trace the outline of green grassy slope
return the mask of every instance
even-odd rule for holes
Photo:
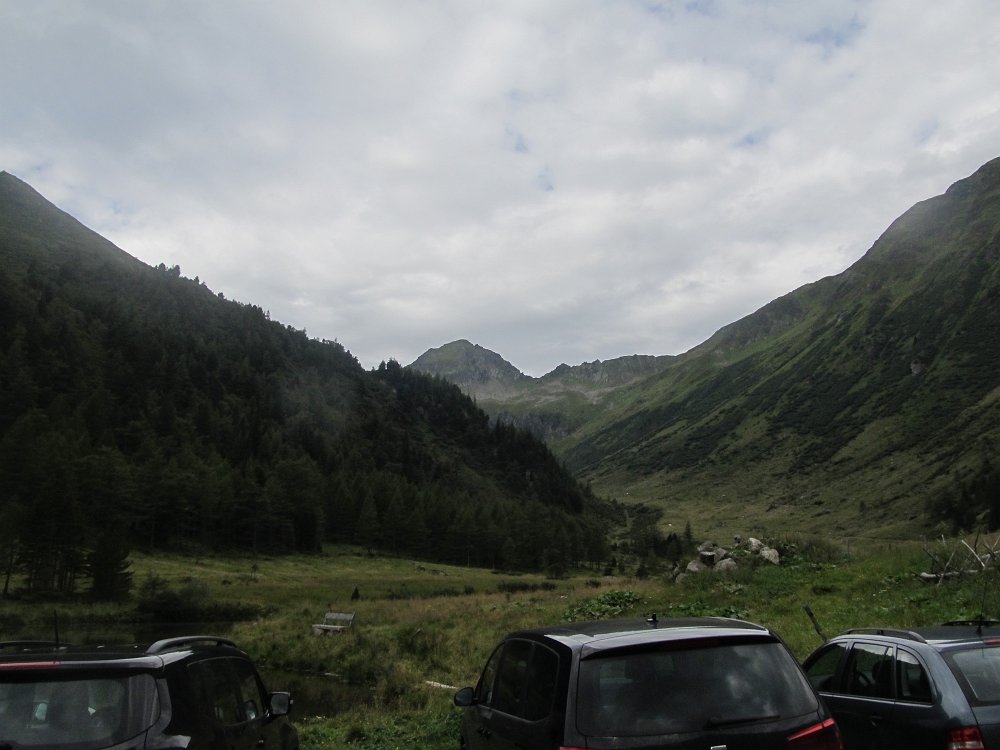
[[[1000,160],[995,160],[939,197],[920,203],[897,220],[860,261],[843,273],[803,287],[722,330],[634,391],[627,407],[588,423],[564,455],[570,467],[599,487],[654,501],[683,512],[720,517],[720,523],[776,523],[808,529],[880,529],[895,535],[928,527],[928,505],[940,504],[990,463],[1000,431],[1000,196]]]

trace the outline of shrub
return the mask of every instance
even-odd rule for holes
[[[568,621],[604,619],[623,616],[633,611],[642,601],[641,597],[631,591],[614,590],[606,592],[567,609],[563,614],[563,618]]]

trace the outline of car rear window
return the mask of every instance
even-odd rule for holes
[[[946,657],[952,668],[959,676],[963,689],[972,705],[993,705],[1000,704],[1000,646],[985,646],[951,652]]]
[[[612,652],[581,661],[576,709],[578,730],[588,736],[644,736],[697,731],[708,728],[798,716],[817,710],[818,706],[815,695],[786,649],[777,641],[741,643],[725,642],[703,647]]]
[[[0,673],[0,747],[5,744],[25,748],[50,748],[54,750],[97,750],[122,742],[139,734],[150,727],[158,714],[158,699],[155,681],[150,674],[107,675],[56,679],[43,669]]]

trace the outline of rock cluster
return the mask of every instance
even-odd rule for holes
[[[721,547],[710,541],[702,542],[697,548],[698,556],[687,563],[685,568],[675,567],[675,580],[679,581],[690,574],[699,574],[707,572],[722,573],[732,572],[738,569],[739,565],[737,558],[748,560],[758,558],[775,565],[780,565],[780,556],[777,550],[752,537],[745,540],[736,535],[733,550]]]

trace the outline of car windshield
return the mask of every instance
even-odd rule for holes
[[[705,647],[631,650],[600,655],[581,661],[576,712],[579,732],[589,736],[644,736],[697,731],[713,727],[746,725],[806,714],[819,708],[814,694],[786,649],[776,641],[745,643],[718,643]]]
[[[946,657],[955,672],[959,674],[961,683],[968,699],[974,705],[993,705],[1000,704],[1000,645],[990,645],[952,652]]]
[[[153,677],[147,674],[79,677],[56,679],[42,669],[11,671],[0,670],[0,746],[11,746],[15,748],[49,748],[53,750],[97,750],[117,744],[137,735],[152,725],[158,709],[157,689]]]

